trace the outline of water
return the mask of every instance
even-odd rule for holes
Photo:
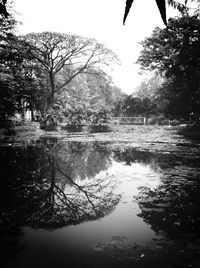
[[[1,199],[0,206],[1,217],[0,222],[0,254],[2,267],[60,267],[170,267],[200,267],[200,204],[199,193],[200,155],[199,144],[185,139],[177,134],[173,129],[145,127],[140,126],[131,131],[121,133],[81,134],[51,133],[47,134],[41,133],[37,139],[35,134],[26,138],[20,136],[2,141],[0,149],[1,176],[0,195]]]

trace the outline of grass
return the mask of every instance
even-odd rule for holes
[[[187,138],[189,138],[195,140],[200,140],[200,124],[198,123],[196,124],[190,125],[183,127],[179,129],[178,134],[180,134]]]

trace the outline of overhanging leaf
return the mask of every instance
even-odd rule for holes
[[[0,14],[3,15],[6,19],[8,17],[9,13],[7,11],[6,6],[0,3]]]
[[[126,19],[128,15],[130,9],[134,0],[127,0],[126,3],[124,16],[123,20],[123,24],[125,24]]]
[[[165,0],[156,0],[157,5],[159,9],[162,19],[165,24],[166,25],[167,25],[166,16],[166,7]]]
[[[165,24],[166,25],[167,25],[166,16],[166,7],[165,0],[156,0],[156,3],[160,12],[162,19]],[[124,16],[123,20],[123,24],[125,24],[126,19],[129,13],[131,7],[134,0],[127,0],[126,3]]]

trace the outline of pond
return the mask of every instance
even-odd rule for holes
[[[0,152],[1,173],[0,192],[0,266],[6,268],[11,267],[28,268],[37,267],[85,267],[167,267],[200,267],[200,169],[200,144],[187,140],[176,134],[176,130],[160,127],[137,126],[130,131],[118,133],[74,133],[68,134],[64,131],[59,133],[41,133],[36,137],[35,133],[27,138],[23,136],[1,140]]]

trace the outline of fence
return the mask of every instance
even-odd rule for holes
[[[144,117],[112,117],[110,121],[109,122],[113,124],[130,124],[141,125],[145,125],[146,123],[146,118]]]

